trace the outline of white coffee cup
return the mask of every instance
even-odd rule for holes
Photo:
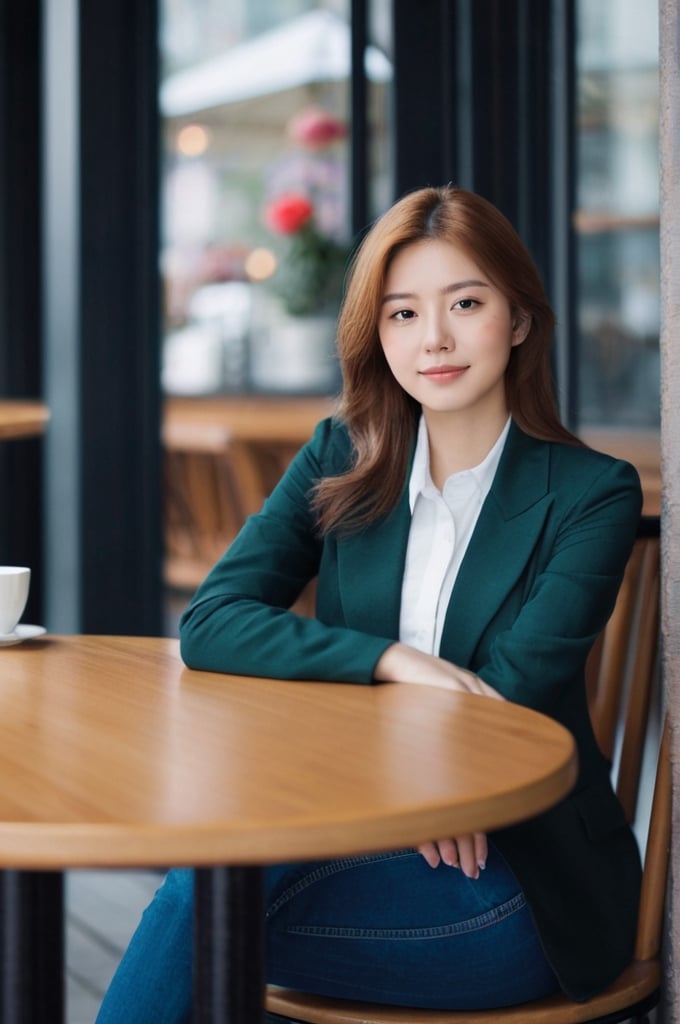
[[[28,599],[31,572],[29,567],[13,566],[0,566],[0,635],[8,635],[14,631],[22,616]]]

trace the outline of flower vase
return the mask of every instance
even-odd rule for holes
[[[255,391],[290,393],[330,394],[338,389],[340,376],[335,347],[336,315],[328,313],[298,316],[281,313],[260,329],[252,340],[250,369],[251,383]]]

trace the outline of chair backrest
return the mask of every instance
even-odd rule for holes
[[[603,753],[612,761],[618,747],[615,787],[628,820],[632,825],[636,815],[645,744],[652,731],[650,717],[653,690],[658,668],[660,581],[660,523],[658,517],[643,517],[613,613],[590,657],[587,672],[590,708],[595,733]],[[660,946],[670,838],[670,802],[669,725],[664,721],[659,751],[657,771],[649,823],[635,957],[640,960],[648,960],[658,955]]]
[[[666,716],[664,721],[658,757],[656,779],[650,817],[639,911],[635,951],[635,960],[644,961],[657,957],[660,951],[667,877],[671,839],[671,776],[670,753],[670,727]]]
[[[164,584],[172,590],[189,593],[195,590],[235,538],[248,516],[257,512],[294,454],[293,446],[279,445],[268,452],[232,437],[226,428],[206,422],[197,424],[165,424],[163,431],[164,503]],[[315,612],[316,582],[311,581],[291,607],[300,615],[313,616]]]
[[[164,518],[165,554],[164,577],[167,585],[182,590],[194,590],[235,537],[248,515],[259,510],[267,493],[256,460],[246,445],[233,439],[225,429],[216,425],[164,427],[163,438],[164,462]]]
[[[660,525],[658,517],[643,517],[613,612],[606,627],[591,652],[586,672],[590,711],[596,737],[605,756],[612,762],[618,742],[619,754],[615,786],[629,822],[634,822],[638,795],[644,745],[647,732],[652,691],[657,669],[659,624]]]

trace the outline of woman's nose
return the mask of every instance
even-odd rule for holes
[[[444,322],[440,316],[434,314],[425,320],[425,327],[423,339],[424,345],[427,351],[445,351],[453,349],[456,346],[448,324]]]

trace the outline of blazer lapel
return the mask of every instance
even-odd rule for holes
[[[457,578],[447,612],[440,650],[443,656],[463,666],[467,665],[484,630],[522,573],[539,537],[551,503],[549,492],[549,445],[525,435],[513,422],[492,487],[483,506]]]
[[[411,515],[406,486],[397,505],[391,513],[360,533],[338,541],[338,563],[339,587],[347,626],[379,636],[398,639],[402,581]]]
[[[485,628],[521,574],[536,544],[551,502],[549,491],[549,445],[525,435],[513,422],[491,490],[485,502],[459,572],[446,616],[440,654],[463,666],[467,664]],[[391,514],[360,533],[337,541],[339,586],[347,627],[398,640],[402,581],[411,516],[406,482],[400,501]]]

